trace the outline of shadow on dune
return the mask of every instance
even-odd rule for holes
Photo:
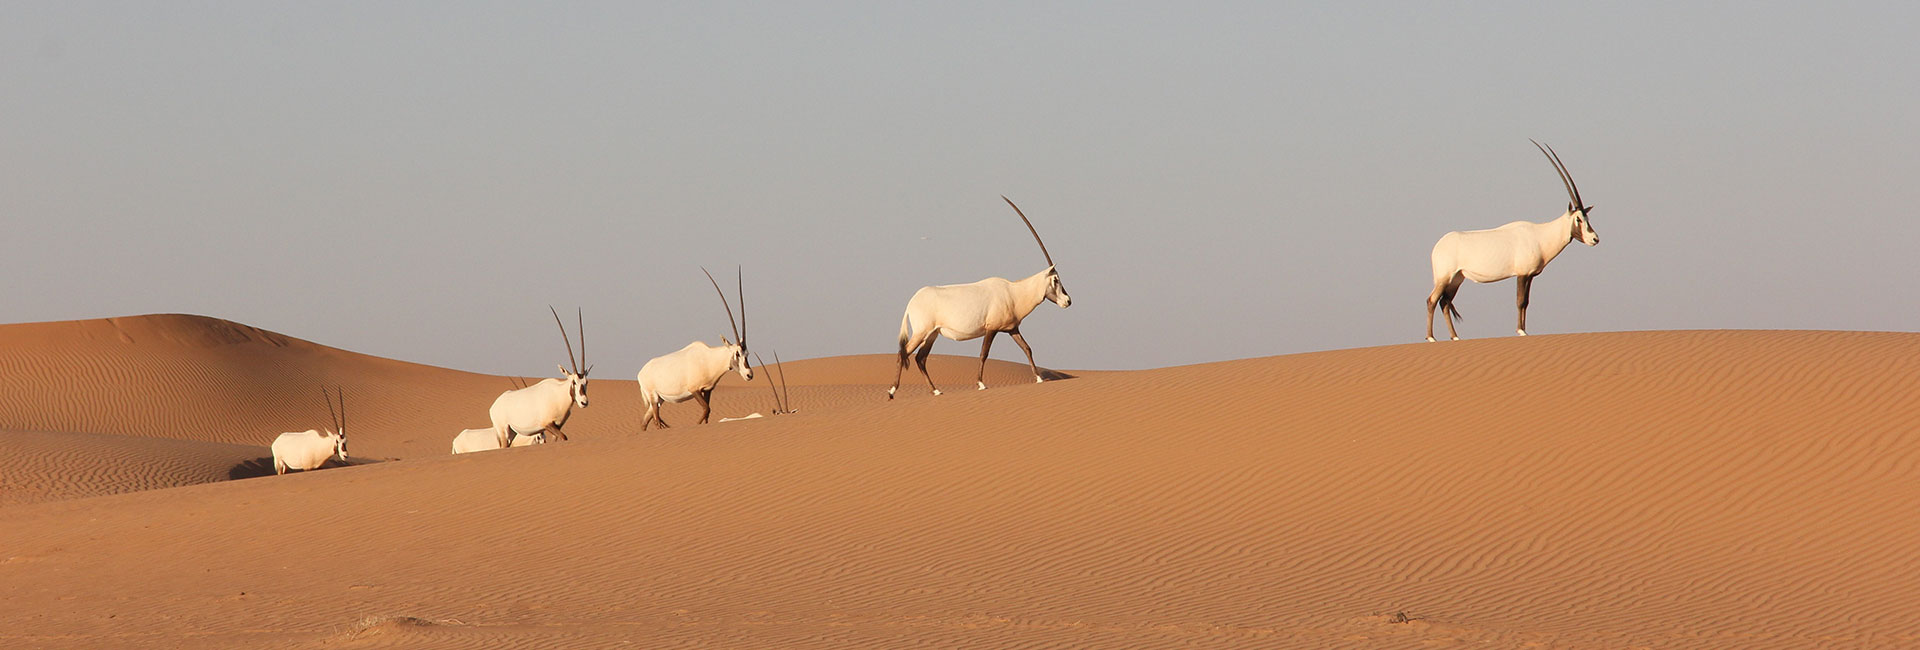
[[[272,456],[256,458],[239,463],[230,468],[228,474],[229,480],[235,480],[271,476],[275,475]],[[333,468],[354,466],[384,462],[391,459],[350,458],[347,462],[343,463],[335,459],[330,459],[319,469],[323,470]]]
[[[1060,371],[1048,369],[1040,369],[1040,375],[1047,381],[1056,381],[1066,379],[1074,379],[1076,376]]]

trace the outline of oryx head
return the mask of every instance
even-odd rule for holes
[[[1048,278],[1049,284],[1045,294],[1046,299],[1053,302],[1063,308],[1070,307],[1071,297],[1064,288],[1056,268],[1044,244],[1033,225],[1019,208],[1009,199],[1003,195],[1003,199],[1013,208],[1027,226],[1039,245],[1049,265],[1044,272]]]
[[[743,283],[740,270],[736,268],[737,284],[736,290],[741,308],[739,320],[736,322],[728,300],[710,273],[702,266],[702,271],[706,274],[722,301],[736,340],[729,340],[723,334],[722,341],[732,354],[727,370],[736,371],[744,380],[751,381],[753,376],[753,369],[748,360],[749,351],[745,335],[747,326],[744,302]]]
[[[1583,202],[1569,173],[1552,148],[1530,139],[1543,154],[1547,156],[1562,180],[1570,199],[1566,212],[1563,216],[1570,216],[1574,222],[1569,238],[1575,238],[1590,246],[1599,244],[1599,237],[1590,224],[1589,213],[1596,208]]]
[[[550,310],[553,314],[562,334],[573,369],[571,373],[566,366],[556,364],[568,385],[570,395],[575,405],[584,408],[588,406],[588,376],[593,366],[586,365],[584,331],[582,313],[577,309],[577,326],[582,342],[579,358],[575,358],[563,324],[556,311],[550,304]]]
[[[333,398],[323,386],[323,400],[325,400],[333,428],[329,431],[335,438],[335,454],[340,461],[344,462],[348,460],[347,447],[347,442],[344,425],[345,421],[344,412],[344,392],[343,388],[335,387],[338,393],[339,405],[339,413],[335,414]]]

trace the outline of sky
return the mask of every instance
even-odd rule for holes
[[[1913,330],[1920,321],[1919,210],[1902,196],[1920,180],[1920,3],[1393,3],[63,2],[0,2],[0,246],[4,323],[181,312],[216,316],[359,352],[480,372],[541,376],[566,357],[547,309],[583,310],[595,377],[630,378],[648,358],[731,333],[702,265],[731,289],[734,267],[743,267],[752,347],[793,359],[893,351],[902,310],[917,287],[1038,273],[1046,262],[1001,195],[1018,202],[1046,240],[1073,306],[1041,305],[1021,326],[1043,367],[1120,370],[1423,341],[1430,249],[1442,233],[1559,217],[1567,196],[1531,137],[1557,148],[1589,204],[1601,246],[1572,245],[1533,283],[1530,334],[1697,328]],[[1463,337],[1513,336],[1512,280],[1462,289]],[[975,356],[978,342],[940,341],[935,352]],[[1023,359],[1003,336],[994,357]]]

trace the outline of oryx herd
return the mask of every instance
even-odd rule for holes
[[[983,391],[986,361],[995,335],[1006,333],[1021,347],[1037,382],[1044,381],[1019,325],[1044,300],[1066,309],[1071,303],[1052,258],[1033,224],[1011,200],[1001,196],[1031,232],[1048,265],[1042,270],[1018,281],[992,277],[972,283],[921,287],[908,302],[898,331],[896,375],[886,399],[894,399],[910,355],[935,396],[940,394],[925,366],[935,341],[942,335],[957,342],[982,338],[976,387]],[[1524,336],[1532,280],[1574,240],[1594,246],[1600,241],[1588,218],[1594,207],[1584,202],[1569,172],[1552,147],[1533,141],[1561,179],[1570,199],[1562,216],[1546,222],[1515,221],[1494,229],[1447,232],[1432,248],[1433,287],[1426,301],[1426,341],[1433,341],[1433,315],[1436,307],[1445,318],[1452,339],[1459,340],[1453,321],[1459,314],[1452,301],[1465,280],[1487,283],[1517,278],[1518,335]],[[567,349],[571,366],[559,365],[560,376],[500,394],[489,407],[490,428],[462,430],[452,441],[453,454],[566,441],[563,428],[574,408],[588,407],[588,374],[583,317],[577,309],[575,325],[582,343],[577,359],[558,311],[550,308]],[[664,403],[696,400],[702,408],[699,424],[709,423],[714,388],[728,371],[747,381],[752,381],[743,280],[736,272],[736,295],[741,309],[735,321],[732,306],[712,274],[702,269],[721,300],[734,334],[732,340],[722,335],[720,347],[697,340],[678,350],[646,361],[636,377],[646,409],[640,430],[669,427],[660,414]],[[335,417],[332,398],[323,390],[333,427],[326,434],[314,430],[281,434],[272,445],[276,473],[319,468],[330,457],[347,460],[343,394]],[[775,397],[774,415],[796,412],[784,392],[784,370],[777,387],[771,386]],[[758,412],[741,418],[721,418],[721,422],[762,417]]]

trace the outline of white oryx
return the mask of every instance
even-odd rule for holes
[[[742,309],[739,320],[735,323],[730,304],[709,272],[702,268],[722,300],[737,342],[722,337],[723,345],[716,347],[696,340],[676,352],[650,359],[637,374],[638,385],[647,408],[643,421],[643,432],[656,422],[664,429],[669,426],[661,416],[662,404],[669,402],[677,403],[692,399],[697,400],[703,409],[699,424],[708,423],[711,413],[711,393],[722,377],[729,371],[737,371],[743,380],[752,381],[753,371],[748,359],[746,311],[744,305],[743,283],[737,269],[737,292]]]
[[[281,433],[272,444],[271,448],[276,475],[284,474],[291,469],[305,471],[320,468],[332,456],[343,462],[347,460],[347,444],[344,428],[344,392],[341,391],[339,412],[336,416],[332,399],[323,387],[323,398],[326,402],[333,428],[325,433],[311,429],[306,431]]]
[[[980,371],[976,378],[978,389],[984,390],[984,368],[995,334],[1007,332],[1026,354],[1037,384],[1043,380],[1034,362],[1031,350],[1019,329],[1021,322],[1045,299],[1065,308],[1069,307],[1071,298],[1064,289],[1050,255],[1030,221],[1011,200],[1003,197],[1025,223],[1041,248],[1049,266],[1040,272],[1016,282],[994,277],[967,284],[922,287],[911,298],[902,319],[898,339],[898,364],[895,381],[887,394],[892,399],[898,387],[911,350],[915,361],[935,396],[941,393],[926,370],[926,361],[937,338],[943,335],[955,341],[966,341],[984,336],[980,357]]]
[[[457,454],[500,449],[497,438],[497,432],[493,428],[465,429],[452,441],[452,453]],[[510,447],[522,447],[546,443],[547,435],[545,431],[528,435],[520,435],[513,437]]]
[[[544,431],[561,441],[568,440],[562,428],[570,416],[573,407],[587,408],[588,375],[593,367],[586,364],[583,318],[577,311],[577,325],[583,343],[578,360],[574,358],[570,342],[556,311],[550,307],[562,334],[573,370],[557,364],[563,378],[546,378],[524,388],[503,392],[491,405],[489,413],[498,448],[509,447],[515,435],[530,435]]]
[[[1544,223],[1515,221],[1494,229],[1447,233],[1434,246],[1431,256],[1434,286],[1426,302],[1426,340],[1432,343],[1434,312],[1437,306],[1443,313],[1451,338],[1459,340],[1453,321],[1459,314],[1452,301],[1465,279],[1486,284],[1512,277],[1517,281],[1518,335],[1524,336],[1532,280],[1575,238],[1591,247],[1599,243],[1599,237],[1590,224],[1588,214],[1595,208],[1583,202],[1569,173],[1552,148],[1533,141],[1554,167],[1569,194],[1570,202],[1562,216]]]

